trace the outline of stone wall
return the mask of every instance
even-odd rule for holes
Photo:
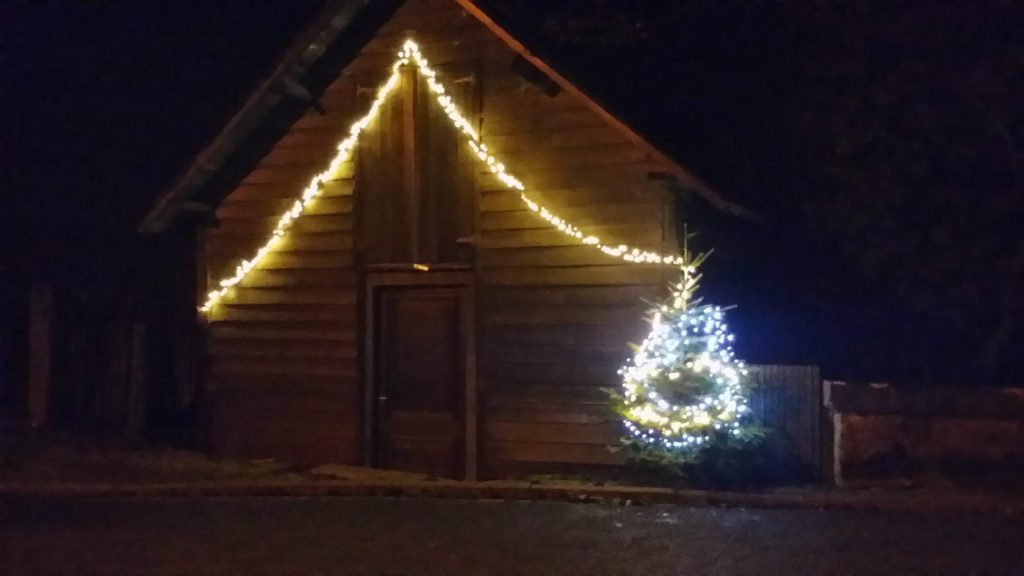
[[[833,423],[833,473],[836,484],[849,486],[902,485],[952,486],[959,488],[1024,488],[1024,388],[968,390],[944,389],[897,389],[887,385],[856,385],[826,381],[824,386],[825,402]]]

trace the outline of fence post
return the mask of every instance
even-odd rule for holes
[[[129,368],[127,378],[128,387],[127,402],[127,414],[125,428],[125,435],[128,440],[138,442],[142,438],[146,417],[147,395],[146,336],[146,325],[142,322],[136,321],[132,324],[129,350]]]
[[[31,288],[29,308],[29,372],[28,413],[29,425],[32,430],[39,430],[46,426],[49,409],[49,399],[51,386],[52,366],[53,310],[53,298],[52,287],[48,284],[36,283]]]
[[[833,402],[833,388],[838,382],[826,380],[822,384],[823,388],[822,401],[824,409],[824,419],[826,423],[824,429],[826,437],[825,454],[823,469],[830,484],[841,488],[844,483],[841,466],[842,456],[842,415],[837,411]]]

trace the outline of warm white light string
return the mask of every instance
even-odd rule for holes
[[[407,40],[398,56],[403,60],[411,57],[415,62],[421,74],[427,79],[428,85],[437,98],[438,102],[455,125],[468,138],[468,143],[478,157],[503,184],[519,192],[522,200],[529,209],[564,233],[577,239],[584,244],[592,246],[609,255],[634,263],[663,264],[679,267],[685,262],[681,255],[664,255],[632,247],[622,244],[614,246],[603,243],[597,236],[586,234],[578,227],[566,221],[539,204],[526,194],[525,187],[521,181],[507,171],[506,167],[495,157],[481,141],[479,135],[457,108],[450,97],[446,95],[444,86],[437,80],[437,74],[422,55],[417,44],[411,40]]]
[[[597,236],[586,234],[578,227],[561,218],[529,197],[522,182],[507,171],[506,167],[491,154],[472,125],[458,109],[415,42],[410,39],[406,41],[391,69],[391,74],[378,90],[369,111],[351,126],[349,134],[337,147],[338,152],[324,171],[314,176],[299,199],[278,221],[265,244],[257,250],[253,257],[240,263],[231,276],[220,281],[218,289],[210,292],[199,311],[207,313],[254,269],[264,257],[274,249],[275,245],[285,234],[291,225],[322,192],[324,182],[333,179],[343,163],[349,159],[361,133],[378,115],[382,106],[398,83],[402,66],[414,63],[440,105],[454,125],[467,139],[468,144],[477,156],[503,184],[519,192],[521,199],[530,210],[565,234],[610,255],[632,263],[669,265],[682,268],[685,259],[679,255],[664,255],[621,244],[614,246],[604,243]]]
[[[351,126],[349,134],[337,147],[338,152],[325,170],[313,177],[301,196],[286,213],[281,216],[266,243],[258,249],[253,257],[240,263],[236,268],[232,276],[220,281],[220,288],[209,293],[205,302],[199,311],[206,314],[225,296],[232,287],[240,283],[274,247],[277,242],[284,236],[290,226],[321,193],[325,182],[334,178],[344,162],[349,159],[360,134],[377,116],[383,104],[398,83],[400,76],[400,67],[408,61],[400,58],[392,66],[391,75],[379,89],[368,112]]]

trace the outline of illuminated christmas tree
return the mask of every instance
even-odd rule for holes
[[[676,465],[696,462],[714,446],[739,445],[760,438],[764,431],[750,423],[748,400],[748,372],[743,363],[734,358],[731,344],[733,340],[724,319],[724,308],[703,304],[693,296],[700,278],[696,271],[704,256],[691,260],[684,250],[683,274],[680,281],[671,287],[671,298],[651,311],[651,330],[632,358],[620,371],[623,379],[621,388],[612,392],[616,411],[622,416],[629,435],[623,440],[632,457]]]

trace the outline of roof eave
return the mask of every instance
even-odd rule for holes
[[[137,228],[140,233],[151,234],[163,232],[180,213],[185,203],[196,191],[201,189],[231,156],[241,143],[258,128],[277,105],[287,98],[302,98],[301,94],[288,88],[300,80],[308,68],[322,56],[328,47],[349,25],[370,0],[332,0],[313,24],[300,35],[300,39],[286,54],[270,74],[209,145],[202,150],[170,187],[160,195],[143,218]]]

